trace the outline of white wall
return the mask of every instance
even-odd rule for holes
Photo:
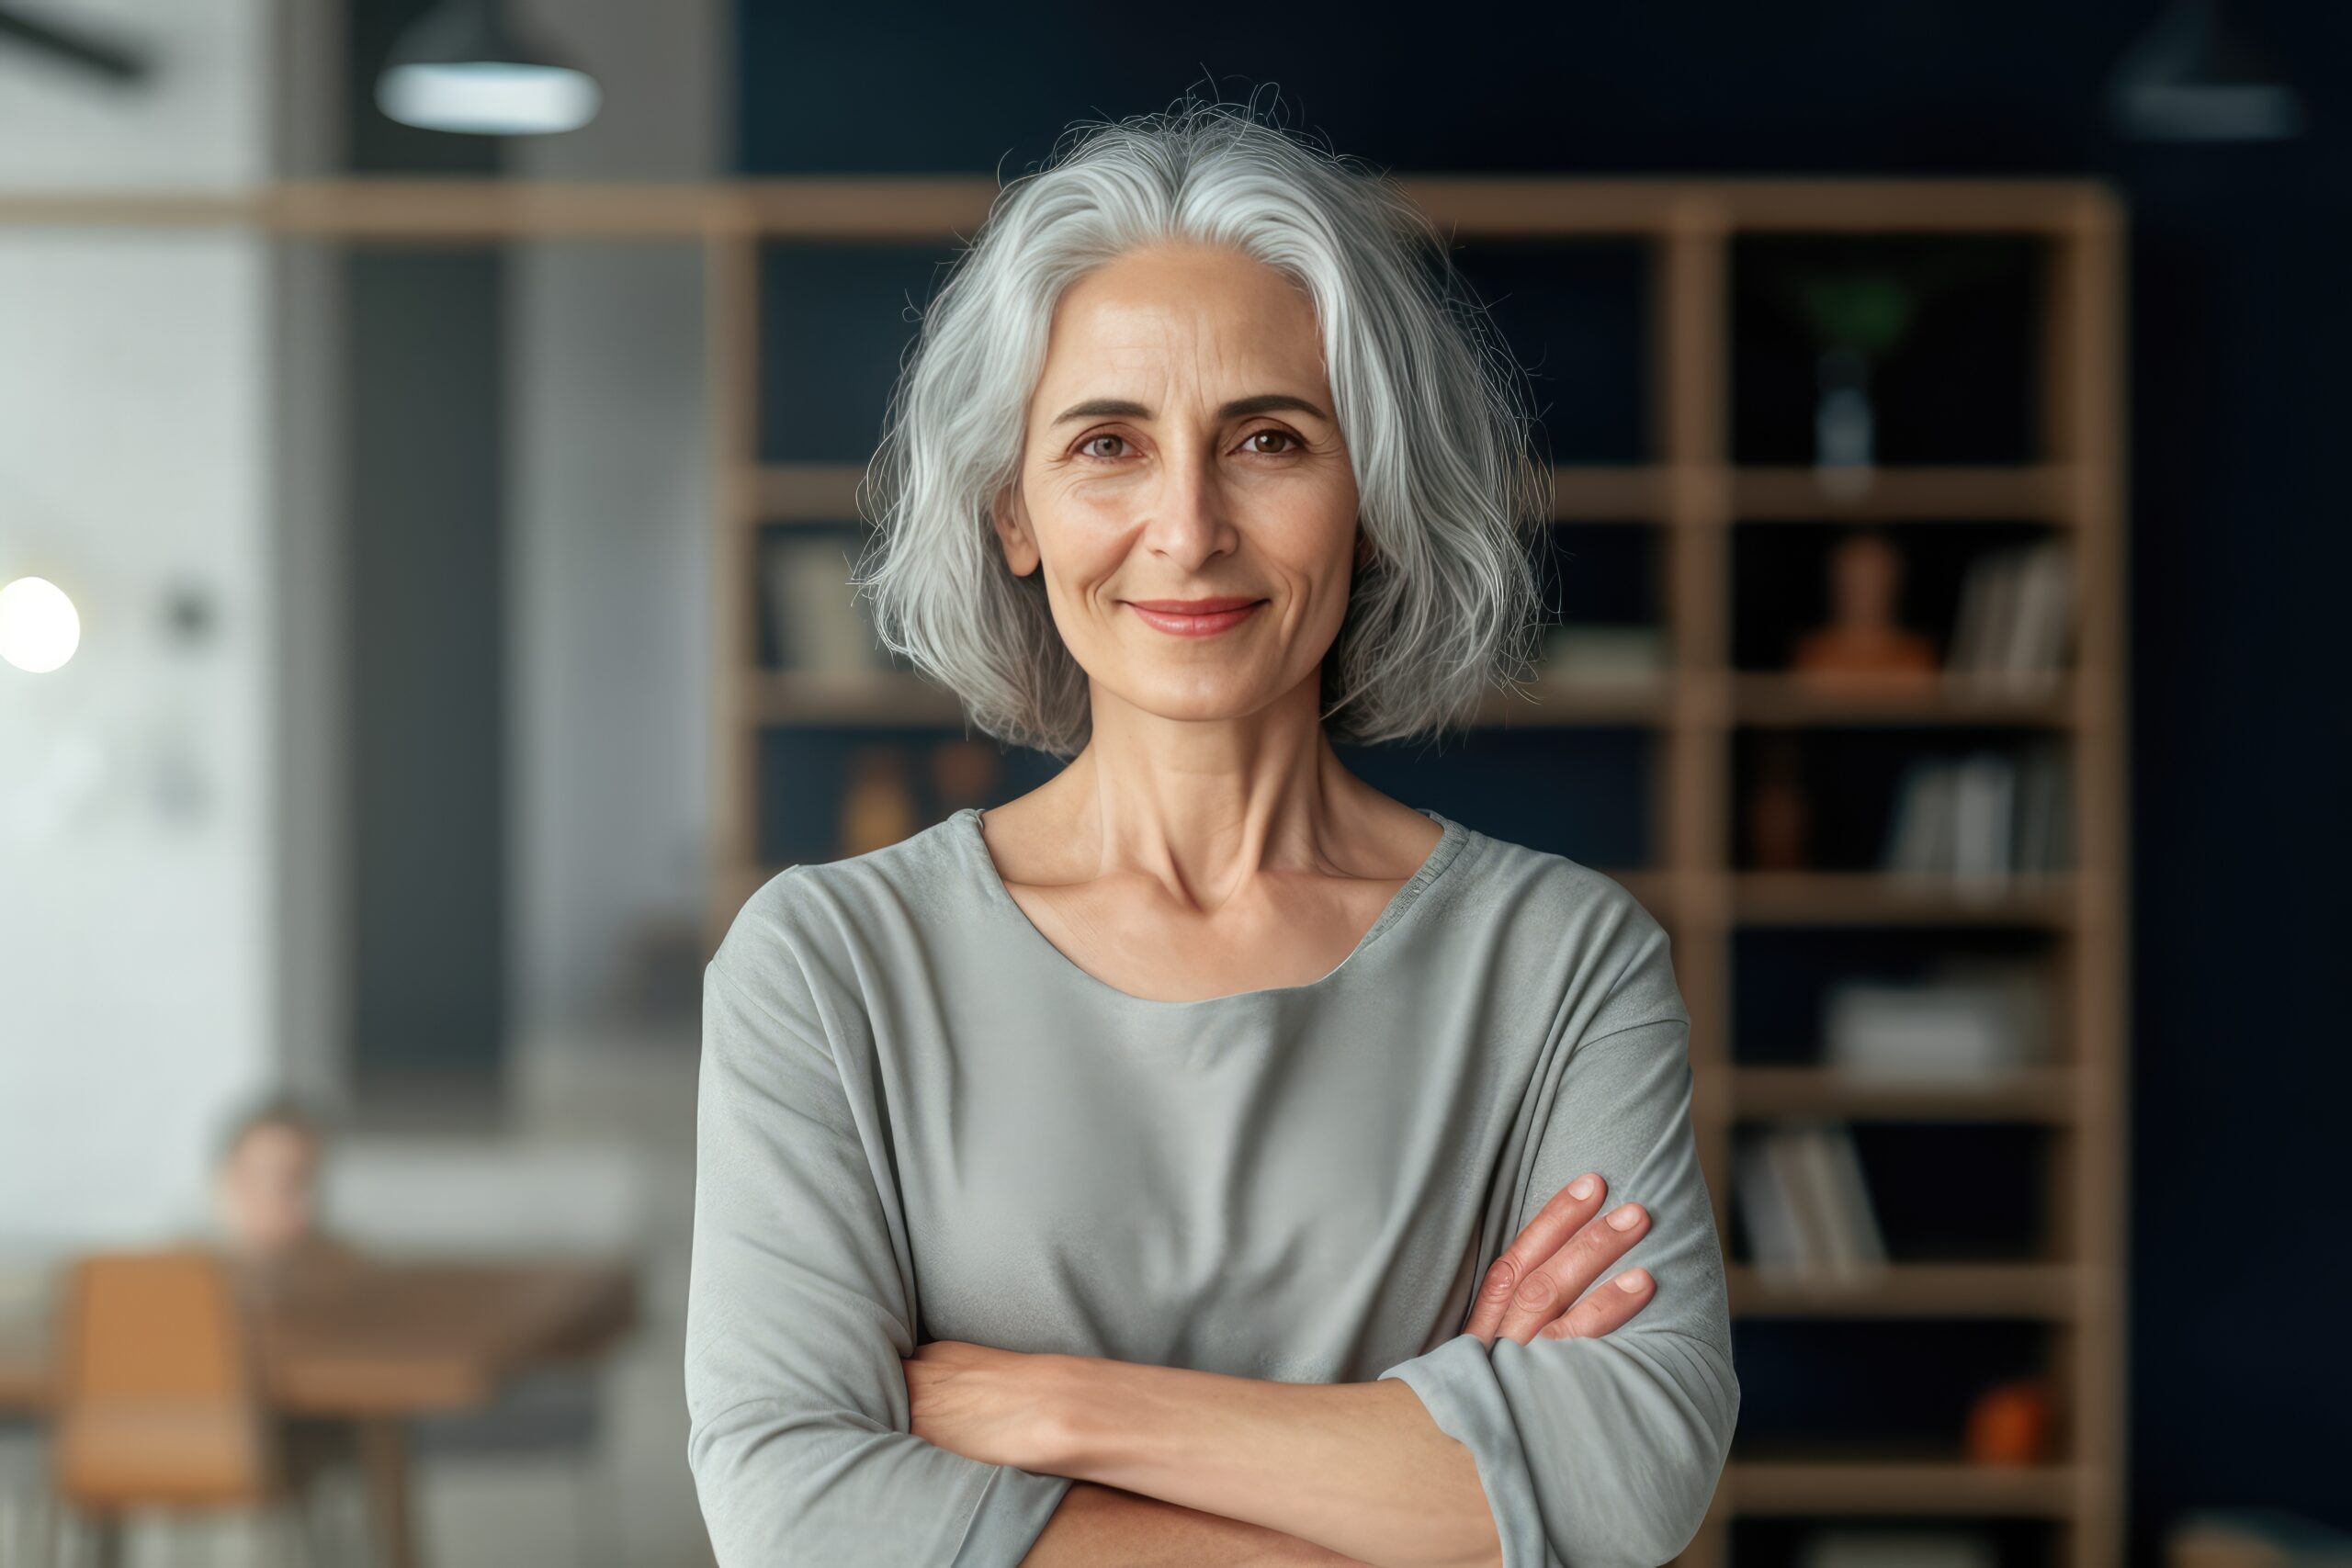
[[[269,170],[272,102],[267,65],[273,44],[275,8],[269,0],[30,0],[26,9],[142,51],[153,62],[148,78],[131,86],[42,61],[16,47],[0,46],[0,188],[199,187],[259,179]]]
[[[65,584],[85,614],[85,645],[69,666],[41,678],[0,666],[0,1251],[166,1233],[197,1219],[210,1138],[231,1109],[281,1082],[332,1101],[339,1087],[345,928],[337,592],[332,255],[232,231],[0,231],[0,581],[33,570]],[[708,813],[707,531],[698,265],[690,245],[579,243],[518,248],[512,297],[513,931],[519,1031],[553,1032],[604,1010],[628,931],[650,916],[698,917]],[[125,89],[0,48],[0,189],[228,187],[333,166],[334,149],[306,132],[335,115],[329,0],[85,0],[54,9],[154,51],[154,79]],[[515,177],[700,178],[725,169],[730,132],[721,0],[650,6],[605,0],[520,6],[608,87],[603,116],[581,132],[511,147]],[[211,801],[199,819],[169,818],[143,801],[140,783],[175,736]],[[160,630],[161,594],[185,579],[211,595],[214,636],[192,658],[176,655]],[[113,771],[104,789],[76,794],[77,761],[96,755]]]
[[[275,1029],[272,672],[277,657],[270,555],[265,246],[254,237],[224,231],[32,231],[0,228],[0,581],[34,571],[66,586],[84,613],[84,645],[69,665],[41,677],[0,665],[0,1248],[152,1235],[193,1217],[214,1127],[232,1106],[272,1079],[279,1046]],[[228,186],[262,177],[269,164],[268,0],[90,0],[71,13],[153,45],[161,63],[153,85],[124,90],[0,47],[0,188]],[[214,611],[209,638],[178,651],[164,631],[163,596],[182,581],[204,592]],[[200,787],[193,811],[166,812],[153,788],[172,769]]]

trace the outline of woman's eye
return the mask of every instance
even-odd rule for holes
[[[1243,438],[1243,446],[1258,456],[1282,456],[1303,447],[1303,443],[1292,433],[1283,429],[1269,428],[1252,433]],[[1079,445],[1078,451],[1083,456],[1108,460],[1118,458],[1124,452],[1102,450],[1098,444],[1107,442],[1120,443],[1124,448],[1125,438],[1115,433],[1106,433],[1084,438]],[[1251,445],[1269,437],[1290,445],[1272,448],[1255,446]]]

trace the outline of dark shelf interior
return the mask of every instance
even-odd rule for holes
[[[1831,341],[1806,303],[1832,286],[1851,301],[1860,279],[1894,309],[1849,308],[1835,312],[1838,320],[1901,321],[1894,341],[1872,364],[1868,381],[1878,462],[1893,465],[2019,464],[2043,457],[2044,243],[2032,235],[1743,234],[1731,243],[1732,450],[1736,463],[1799,466],[1815,461],[1820,354]]]
[[[2030,522],[1954,520],[1931,525],[1787,522],[1740,524],[1731,532],[1732,662],[1742,671],[1783,671],[1789,669],[1796,639],[1830,620],[1831,550],[1855,533],[1874,533],[1893,544],[1902,567],[1895,617],[1902,626],[1932,639],[1940,661],[1949,661],[1960,607],[1972,567],[2000,551],[2060,536],[2050,525]]]
[[[2046,1201],[2057,1139],[2049,1128],[2027,1124],[1870,1119],[1848,1123],[1890,1263],[2008,1263],[2041,1260],[2049,1255]],[[1747,1213],[1735,1190],[1729,1256],[1737,1263],[1754,1257]],[[1755,1134],[1758,1128],[1744,1124],[1734,1132],[1735,1156]]]
[[[2038,1323],[1997,1319],[1832,1320],[1745,1318],[1734,1322],[1734,1363],[1739,1370],[1742,1398],[1732,1458],[1737,1460],[1853,1448],[1879,1457],[1960,1458],[1971,1404],[1988,1388],[2045,1372],[2048,1339]]]

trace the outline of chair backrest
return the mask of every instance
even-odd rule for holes
[[[271,1496],[277,1481],[273,1448],[255,1383],[249,1334],[232,1276],[223,1262],[199,1250],[85,1257],[69,1272],[60,1324],[52,1469],[61,1497],[77,1508],[98,1512],[149,1506],[251,1506]]]

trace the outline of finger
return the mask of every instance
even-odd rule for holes
[[[1499,1334],[1523,1343],[1572,1303],[1647,1231],[1650,1217],[1639,1204],[1626,1203],[1585,1224],[1569,1242],[1526,1277],[1506,1304]]]
[[[1646,1269],[1636,1268],[1623,1272],[1603,1285],[1586,1293],[1575,1305],[1536,1332],[1536,1337],[1557,1338],[1600,1337],[1625,1324],[1655,1296],[1655,1279]]]
[[[1519,1287],[1547,1258],[1555,1254],[1597,1211],[1605,1194],[1606,1184],[1598,1174],[1589,1172],[1563,1187],[1527,1224],[1488,1271],[1464,1328],[1489,1345],[1500,1331],[1507,1309]]]

